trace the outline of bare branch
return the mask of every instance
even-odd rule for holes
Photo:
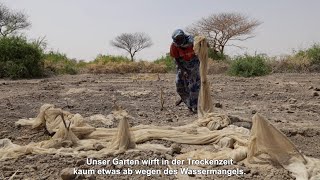
[[[243,15],[239,13],[221,13],[219,14],[214,14],[210,16],[203,18],[197,22],[193,24],[187,28],[187,32],[193,35],[204,35],[207,39],[210,47],[223,54],[224,48],[229,41],[244,41],[250,38],[254,37],[253,32],[261,23],[257,20],[248,18],[248,17]]]
[[[230,46],[228,47],[232,46],[230,47],[236,47],[240,49],[246,49],[246,47],[233,44],[229,44],[224,46]]]
[[[244,41],[249,39],[255,37],[255,35],[252,35],[245,37],[231,38],[228,40],[233,41],[231,40],[236,41],[234,40],[239,41]]]
[[[25,29],[31,26],[31,24],[28,20],[28,19],[27,15],[21,12],[16,12],[9,9],[5,6],[2,4],[0,4],[0,35],[4,37],[14,33],[20,30]]]
[[[124,33],[116,37],[115,40],[111,41],[110,44],[115,47],[126,50],[130,55],[131,57],[131,59],[133,62],[135,54],[140,51],[153,45],[153,44],[150,37],[146,34],[141,32],[137,32],[135,33]]]

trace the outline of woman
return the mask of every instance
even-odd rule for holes
[[[178,29],[173,32],[172,37],[173,41],[170,48],[170,54],[175,60],[176,65],[177,69],[176,82],[176,89],[181,98],[180,100],[175,103],[178,105],[182,102],[186,104],[190,111],[197,113],[198,96],[200,87],[200,80],[199,67],[200,63],[198,58],[195,54],[193,48],[193,37],[190,35],[186,35],[183,30]]]

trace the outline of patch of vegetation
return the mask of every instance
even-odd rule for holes
[[[278,73],[294,73],[305,72],[309,72],[310,68],[310,61],[308,58],[304,57],[298,57],[290,55],[288,56],[280,57],[280,60],[279,58],[277,59],[275,58],[269,62],[272,67],[273,72]]]
[[[320,72],[320,46],[319,44],[315,44],[309,48],[305,50],[300,50],[292,55],[284,56],[277,60],[273,60],[271,64],[274,72],[281,72],[279,73],[286,72],[298,72],[296,73],[303,72]]]
[[[139,62],[133,62],[129,61],[131,62],[110,62],[106,64],[96,63],[89,63],[87,66],[88,73],[101,74],[114,73],[118,73],[122,74],[127,73],[166,73],[166,66],[161,64],[156,64],[152,62],[141,61]]]
[[[174,58],[173,58],[168,54],[165,55],[167,56],[162,56],[162,57],[154,61],[155,64],[161,64],[166,66],[166,71],[168,72],[172,72],[174,71],[176,67]]]
[[[268,74],[271,72],[271,68],[267,62],[267,57],[260,55],[253,56],[247,55],[243,55],[245,56],[240,56],[235,58],[231,63],[230,67],[228,71],[229,74],[235,76],[250,77],[267,75]]]
[[[49,53],[44,54],[44,65],[46,70],[49,71],[53,72],[55,74],[69,74],[73,75],[78,73],[78,64],[76,60],[70,59],[64,54],[63,53],[50,51]]]
[[[0,78],[8,77],[13,79],[22,78],[31,78],[40,77],[43,75],[43,71],[42,50],[38,47],[33,44],[34,43],[29,43],[25,37],[19,36],[14,36],[10,37],[1,37],[0,40]]]
[[[105,55],[99,54],[93,62],[95,64],[99,63],[100,64],[106,64],[111,62],[114,63],[130,62],[132,61],[128,58],[123,56],[121,56]]]
[[[228,56],[224,54],[222,54],[219,52],[212,50],[214,49],[209,48],[208,51],[208,57],[212,59],[212,60],[219,61],[227,60],[228,58]]]
[[[310,60],[311,64],[315,64],[320,65],[320,44],[314,44],[313,46],[303,51],[304,50],[300,50],[295,56],[296,57],[306,57]]]

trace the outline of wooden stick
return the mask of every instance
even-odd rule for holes
[[[163,93],[164,95],[163,90],[163,89],[161,86],[160,91],[160,100],[161,110],[160,108],[161,112],[164,108],[164,100]]]
[[[19,170],[18,170],[7,180],[13,180],[13,179],[16,175]]]

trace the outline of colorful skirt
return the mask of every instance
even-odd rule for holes
[[[182,101],[187,105],[189,109],[197,109],[199,91],[200,89],[200,78],[199,67],[200,63],[198,58],[196,57],[189,61],[179,60],[180,61],[179,66],[177,66],[176,82],[176,86],[177,92],[180,96]]]

